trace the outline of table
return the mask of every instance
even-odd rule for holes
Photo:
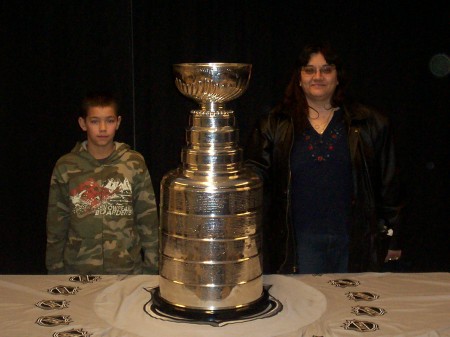
[[[269,293],[283,305],[283,309],[272,317],[218,326],[170,322],[151,317],[144,308],[151,298],[148,290],[158,286],[158,277],[150,275],[96,275],[87,283],[71,281],[71,277],[78,281],[87,279],[76,275],[0,275],[0,336],[9,337],[79,336],[138,337],[226,337],[302,337],[325,336],[329,337],[364,336],[378,337],[382,336],[435,337],[450,336],[450,273],[361,273],[357,274],[290,275],[264,275],[264,283],[271,286]],[[345,327],[364,329],[377,328],[372,331],[364,332],[346,329]],[[361,315],[360,312],[371,313],[376,316]],[[74,294],[63,294],[64,290],[70,290]],[[51,305],[46,300],[52,300]]]

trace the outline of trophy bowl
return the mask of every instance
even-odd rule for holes
[[[252,66],[251,64],[237,63],[182,63],[173,65],[173,70],[175,77],[175,84],[179,91],[184,95],[198,102],[203,110],[213,111],[216,109],[223,109],[224,103],[235,99],[243,94],[247,88],[250,79]]]

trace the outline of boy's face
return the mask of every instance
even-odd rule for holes
[[[85,119],[81,117],[78,119],[81,129],[87,133],[88,146],[99,148],[97,149],[112,147],[115,134],[119,127],[121,121],[121,117],[117,115],[115,108],[111,106],[98,106],[89,108]]]

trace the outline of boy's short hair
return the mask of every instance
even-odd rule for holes
[[[86,95],[82,101],[80,116],[84,119],[87,117],[87,113],[90,107],[107,107],[111,106],[115,109],[116,115],[118,115],[119,105],[118,100],[116,96],[110,92],[97,91],[95,92],[91,92]]]

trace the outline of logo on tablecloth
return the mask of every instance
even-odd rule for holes
[[[68,308],[69,304],[69,302],[65,300],[44,300],[37,302],[35,305],[40,308],[46,310],[57,310],[61,309]]]
[[[367,321],[349,320],[348,320],[341,326],[345,328],[344,329],[348,330],[352,330],[362,332],[374,331],[379,330],[379,328],[378,324],[371,322]]]
[[[54,337],[89,337],[93,335],[91,333],[90,335],[87,331],[83,331],[83,329],[72,329],[70,330],[63,331],[61,332],[57,332],[52,335]]]
[[[360,315],[377,316],[381,316],[385,314],[386,312],[386,310],[382,308],[366,306],[355,306],[357,307],[352,307],[352,313],[357,314],[355,315]]]
[[[42,316],[37,319],[36,324],[43,326],[50,327],[61,325],[67,325],[72,322],[73,322],[69,315],[56,315],[54,316]]]
[[[360,282],[358,281],[347,279],[338,279],[336,280],[330,280],[329,283],[337,287],[345,288],[346,287],[354,287],[360,285]]]
[[[58,285],[60,286],[56,286],[49,289],[48,290],[49,293],[57,295],[75,295],[80,289],[81,288],[77,287]]]
[[[379,298],[379,295],[374,293],[366,292],[350,292],[346,294],[349,299],[357,301],[371,301],[375,300]]]
[[[90,275],[77,275],[69,278],[69,281],[73,282],[77,282],[85,284],[88,283],[93,283],[101,279],[101,277],[100,276]]]

